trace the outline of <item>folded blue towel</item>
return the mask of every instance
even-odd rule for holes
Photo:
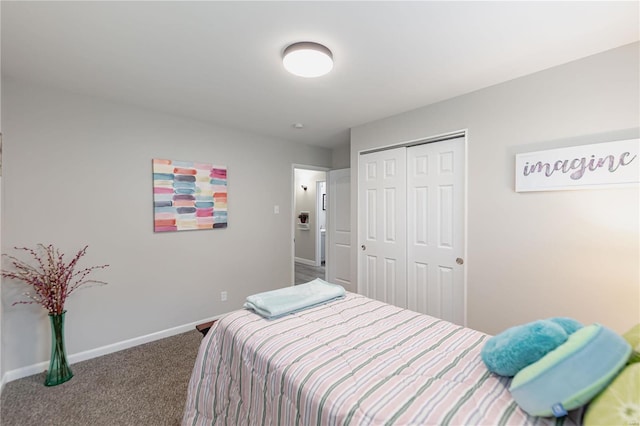
[[[334,299],[345,297],[345,291],[343,287],[339,285],[326,282],[318,278],[307,283],[252,295],[247,297],[244,307],[252,310],[266,318],[272,319],[330,301]]]

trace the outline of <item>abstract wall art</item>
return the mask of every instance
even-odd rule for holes
[[[204,229],[227,228],[227,168],[206,163],[160,159],[153,159],[154,232],[162,232]]]

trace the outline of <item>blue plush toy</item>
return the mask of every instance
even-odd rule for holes
[[[568,335],[572,334],[583,327],[583,325],[577,321],[571,318],[565,317],[556,317],[552,318],[549,318],[548,321],[551,321],[561,326]]]
[[[624,339],[611,330],[599,324],[594,324],[584,327],[572,318],[550,318],[510,328],[487,340],[481,352],[481,357],[489,370],[502,376],[514,376],[509,389],[514,400],[522,410],[533,416],[564,416],[571,410],[587,403],[607,386],[624,366],[630,357],[631,347]]]
[[[584,326],[572,318],[556,317],[544,320],[540,320],[510,328],[499,334],[490,338],[483,347],[481,354],[482,359],[490,371],[503,376],[513,376],[525,367],[537,361],[566,341],[571,334]]]

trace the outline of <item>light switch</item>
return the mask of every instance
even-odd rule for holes
[[[274,205],[274,214],[279,214],[279,211],[280,213],[279,205]]]

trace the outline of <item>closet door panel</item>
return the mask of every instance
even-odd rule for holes
[[[406,155],[404,147],[362,155],[359,159],[359,180],[358,201],[360,218],[359,223],[359,292],[366,296],[407,308],[406,251]]]
[[[464,266],[455,261],[464,257],[464,143],[462,138],[448,141],[419,145],[407,148],[407,239],[408,289],[411,309],[460,324],[464,324]]]
[[[464,260],[464,138],[394,149],[361,155],[359,159],[359,246],[359,291],[366,296],[441,318],[462,325],[465,321]]]

